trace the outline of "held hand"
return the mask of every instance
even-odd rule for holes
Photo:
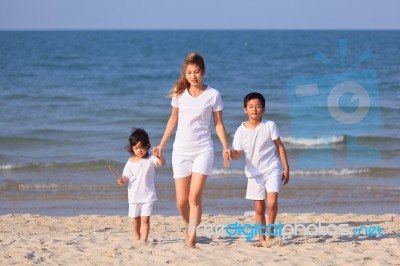
[[[231,155],[232,151],[230,149],[226,148],[223,151],[222,155],[223,159],[223,163],[224,167],[229,167],[231,158]]]
[[[283,185],[286,185],[289,181],[289,170],[285,169],[282,175],[282,181],[284,181]]]
[[[161,151],[158,147],[154,147],[156,148],[153,148],[151,152],[152,152],[152,154],[158,158],[161,156]]]

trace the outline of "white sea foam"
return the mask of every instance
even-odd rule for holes
[[[366,174],[371,172],[372,171],[368,168],[357,168],[353,169],[346,168],[342,169],[315,169],[310,170],[310,169],[301,170],[297,170],[291,171],[291,175],[296,176],[314,176],[318,175],[327,176],[345,176],[349,175]]]
[[[345,136],[341,135],[342,136],[330,136],[326,137],[306,138],[285,137],[281,138],[283,143],[286,143],[301,146],[315,146],[331,144],[340,143],[345,141]]]
[[[225,168],[224,168],[222,169],[213,169],[212,172],[212,176],[217,176],[234,175],[244,175],[244,169]]]

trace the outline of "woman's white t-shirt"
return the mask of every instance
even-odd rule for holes
[[[185,150],[190,150],[197,151],[209,148],[213,149],[213,143],[211,137],[210,125],[213,112],[221,111],[224,108],[219,91],[208,86],[199,96],[195,97],[190,95],[187,89],[180,95],[172,98],[171,106],[179,108],[179,113],[178,122],[174,145],[173,144],[174,149]]]
[[[145,158],[137,162],[133,162],[128,160],[125,166],[123,172],[123,176],[129,177],[128,190],[128,203],[143,203],[155,201],[157,200],[154,178],[155,178],[155,168],[158,167],[157,163],[158,159],[152,155],[147,158]]]
[[[281,162],[277,154],[276,147],[273,141],[279,138],[279,132],[275,122],[263,120],[257,127],[253,129],[245,127],[244,122],[240,125],[235,133],[233,143],[233,149],[243,151],[246,159],[245,172],[246,177],[254,177],[265,173],[273,169],[277,169],[282,170]]]

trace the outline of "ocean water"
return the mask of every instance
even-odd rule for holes
[[[170,110],[170,100],[165,97],[173,83],[178,78],[183,57],[189,52],[196,51],[204,56],[207,68],[205,82],[220,91],[225,106],[223,116],[230,143],[236,129],[247,118],[243,112],[243,97],[254,90],[263,93],[267,100],[265,118],[276,122],[287,151],[291,168],[291,180],[289,185],[282,188],[279,201],[280,212],[339,212],[374,213],[399,212],[400,194],[400,106],[400,31],[1,31],[0,36],[0,214],[29,212],[50,215],[73,215],[86,214],[127,215],[127,189],[119,187],[106,166],[111,163],[120,173],[129,155],[125,148],[132,127],[143,127],[149,132],[153,146],[157,145],[162,136]],[[216,157],[212,176],[208,179],[204,197],[204,213],[241,215],[252,208],[252,202],[244,199],[246,187],[242,160],[234,162],[226,169],[222,167],[221,146],[213,131]],[[155,214],[177,215],[171,164],[172,137],[165,151],[167,166],[158,170],[156,185],[159,199],[155,206]]]

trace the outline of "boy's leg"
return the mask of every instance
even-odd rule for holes
[[[257,226],[259,223],[260,225],[265,227],[266,226],[266,222],[265,215],[266,207],[265,200],[254,200],[254,205],[256,222]],[[265,243],[265,229],[263,229],[260,231],[264,234],[260,234],[260,232],[257,232],[259,236],[260,243],[261,245],[264,241]]]
[[[268,220],[269,224],[274,224],[277,216],[278,210],[278,194],[280,193],[274,192],[271,192],[267,193],[267,200],[268,216]],[[269,231],[272,233],[274,233],[274,228],[270,226]],[[267,238],[270,239],[274,238],[275,237],[271,234],[270,236],[269,233]]]
[[[133,218],[133,224],[134,240],[136,241],[140,240],[141,234],[140,236],[141,222],[141,218],[140,216],[138,217]]]
[[[145,242],[147,242],[148,237],[149,233],[150,225],[150,216],[143,216],[139,217],[141,218],[140,239],[141,240]]]

